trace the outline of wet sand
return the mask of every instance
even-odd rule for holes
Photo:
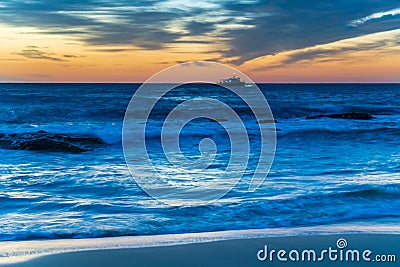
[[[0,244],[2,266],[53,267],[74,267],[93,266],[97,267],[156,266],[367,266],[400,266],[400,234],[378,233],[350,233],[332,234],[315,231],[305,232],[301,235],[291,236],[268,236],[260,230],[248,230],[244,231],[228,231],[224,232],[138,237],[101,238],[97,239],[69,240],[39,241],[7,242]],[[4,252],[8,249],[12,249],[12,245],[19,247],[20,252],[18,258]],[[327,252],[322,259],[321,252],[330,249],[336,252],[331,255],[336,255],[336,260],[330,260]],[[46,250],[34,253],[32,249],[39,246],[47,244]],[[312,254],[308,260],[308,250],[316,251],[316,256],[314,260]],[[359,251],[359,262],[355,254],[354,259],[349,251]],[[386,258],[386,262],[377,262],[377,256]],[[280,254],[281,259],[278,258],[278,250],[285,250],[287,254]],[[347,245],[339,248],[339,239],[345,240],[340,246]],[[21,253],[23,245],[25,245],[26,253]],[[299,257],[297,261],[296,254],[293,250],[298,251]],[[366,253],[367,257],[363,258],[365,251],[372,251]],[[268,257],[265,256],[266,245]],[[53,247],[48,245],[54,241]],[[271,256],[272,249],[276,251]],[[67,242],[71,243],[68,249]],[[339,252],[342,251],[342,260]],[[386,232],[391,232],[389,227]],[[62,252],[63,248],[68,252]]]

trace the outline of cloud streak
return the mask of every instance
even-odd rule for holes
[[[58,62],[68,61],[66,59],[74,58],[78,56],[67,54],[60,57],[53,53],[46,52],[40,49],[39,47],[35,46],[28,46],[20,52],[14,54],[16,54],[22,56],[26,58],[33,59],[48,60]]]
[[[257,62],[256,65],[262,65],[262,67],[258,67],[251,69],[254,71],[262,71],[279,68],[284,68],[294,64],[312,64],[318,62],[350,62],[355,58],[349,57],[349,53],[355,53],[363,51],[371,51],[375,55],[380,52],[391,51],[395,49],[400,52],[400,30],[396,30],[389,32],[372,34],[361,37],[339,41],[324,45],[319,45],[312,47],[285,52],[282,53],[275,56],[266,56],[253,60],[253,62]]]
[[[359,19],[354,20],[349,23],[349,26],[355,27],[359,26],[368,22],[368,21],[375,20],[390,16],[391,17],[400,16],[400,8],[396,8],[388,11],[382,12],[378,12]]]

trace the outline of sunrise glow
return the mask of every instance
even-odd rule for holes
[[[145,1],[139,5],[131,4],[124,1],[102,1],[102,5],[93,0],[66,4],[50,1],[5,1],[0,6],[0,81],[5,82],[142,82],[163,68],[182,62],[203,60],[224,63],[239,69],[258,82],[399,82],[400,42],[400,8],[390,1],[382,1],[378,4],[366,4],[355,9],[351,3],[315,3],[310,6],[303,6],[301,2],[287,6],[279,3],[273,4],[257,1],[195,1]]]

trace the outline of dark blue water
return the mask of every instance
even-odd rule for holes
[[[12,149],[3,144],[0,150],[0,240],[14,240],[52,238],[72,238],[195,232],[234,229],[288,227],[311,225],[329,225],[341,222],[357,223],[361,222],[400,221],[400,85],[384,84],[321,84],[259,85],[269,102],[277,123],[277,151],[271,171],[263,185],[255,192],[249,193],[247,183],[240,183],[226,196],[213,204],[195,207],[171,207],[154,200],[141,190],[130,175],[124,159],[121,142],[121,132],[124,113],[130,99],[139,85],[135,84],[0,84],[0,132],[14,143],[26,137],[23,133],[33,134],[39,131],[83,137],[98,137],[106,142],[107,146],[93,147],[82,153],[44,149],[39,151]],[[200,95],[211,96],[232,105],[249,129],[252,153],[258,154],[259,133],[250,109],[242,102],[217,87],[194,86],[177,90],[166,97],[152,113],[154,119],[148,126],[149,149],[155,162],[163,157],[159,147],[159,135],[154,131],[158,128],[157,120],[164,118],[173,107],[183,101]],[[191,155],[199,154],[197,143],[204,137],[212,138],[218,146],[217,163],[211,168],[222,169],[229,155],[227,137],[217,122],[201,118],[190,123],[182,133],[186,138],[182,145],[182,152]],[[347,112],[363,112],[375,116],[373,120],[352,120],[328,118],[305,119],[310,115],[342,113]],[[248,172],[256,167],[256,160],[250,158]]]

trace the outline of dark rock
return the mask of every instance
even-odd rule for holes
[[[76,146],[69,144],[65,142],[54,140],[43,138],[38,139],[24,140],[19,140],[15,142],[10,146],[9,147],[10,149],[19,150],[27,150],[40,151],[57,152],[80,153],[87,151],[86,149]]]
[[[277,120],[273,119],[267,119],[265,120],[259,120],[258,122],[259,124],[270,123],[274,123],[272,122],[276,123],[279,122]]]
[[[39,132],[27,133],[22,133],[0,134],[0,148],[19,150],[27,150],[42,151],[55,152],[76,153],[80,153],[92,150],[96,148],[107,146],[108,144],[98,137],[74,134],[60,134],[50,133],[43,131],[37,131]]]
[[[307,116],[306,119],[311,119],[326,118],[324,117],[331,118],[349,119],[360,120],[370,120],[376,118],[370,115],[371,114],[356,112],[349,112],[347,113],[329,114],[322,114],[311,116]]]

